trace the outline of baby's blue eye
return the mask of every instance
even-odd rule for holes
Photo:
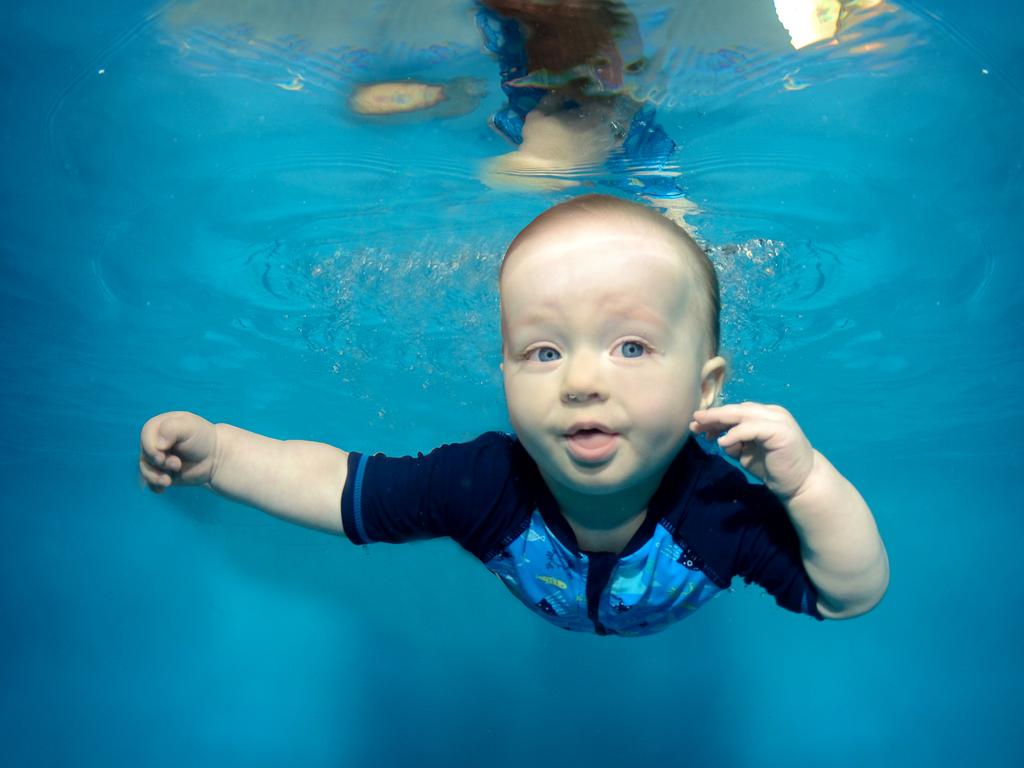
[[[623,356],[627,358],[637,358],[643,355],[646,350],[644,346],[638,342],[630,341],[622,343],[621,348]]]
[[[557,350],[551,347],[543,347],[532,350],[529,354],[529,357],[540,362],[552,362],[560,359],[561,355]]]

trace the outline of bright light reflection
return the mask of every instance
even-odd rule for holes
[[[791,43],[796,50],[820,41],[832,38],[836,35],[843,10],[871,8],[880,4],[883,0],[853,0],[843,3],[838,0],[774,0],[777,17],[790,35]]]

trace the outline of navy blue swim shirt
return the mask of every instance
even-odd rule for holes
[[[687,616],[730,585],[734,575],[764,587],[783,608],[823,620],[817,608],[817,593],[803,566],[798,537],[781,502],[765,486],[748,481],[744,473],[719,456],[708,454],[691,437],[677,455],[649,504],[646,519],[621,553],[583,551],[528,452],[513,435],[489,431],[471,442],[444,445],[427,454],[398,458],[350,452],[341,508],[344,532],[355,545],[450,537],[490,569],[529,608],[563,629],[601,634],[638,635],[654,633]]]

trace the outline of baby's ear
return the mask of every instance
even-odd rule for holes
[[[719,355],[708,360],[701,369],[701,394],[700,405],[702,409],[710,408],[716,405],[723,386],[727,367],[725,359]]]

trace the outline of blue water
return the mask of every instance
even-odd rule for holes
[[[684,191],[703,209],[693,225],[713,249],[724,282],[724,342],[734,368],[726,397],[782,402],[871,503],[890,554],[893,580],[885,600],[864,618],[821,624],[787,613],[742,581],[694,617],[655,637],[628,640],[568,634],[535,619],[469,556],[447,541],[365,548],[283,523],[196,489],[144,493],[136,478],[138,428],[151,414],[181,407],[274,436],[323,440],[352,449],[403,453],[505,427],[494,276],[503,245],[533,215],[567,194],[492,192],[474,177],[477,162],[510,149],[485,120],[502,102],[494,63],[482,51],[465,4],[392,2],[365,12],[330,3],[147,5],[105,0],[91,4],[5,4],[1,10],[0,354],[0,500],[0,757],[5,765],[416,765],[954,766],[1022,765],[1021,547],[1021,244],[1024,240],[1024,57],[1016,25],[1024,16],[1005,3],[891,3],[852,40],[793,52],[767,1],[633,6],[655,59],[661,122],[678,143]],[[413,74],[428,78],[478,77],[488,88],[477,108],[462,116],[383,123],[354,118],[344,104],[354,82]]]

